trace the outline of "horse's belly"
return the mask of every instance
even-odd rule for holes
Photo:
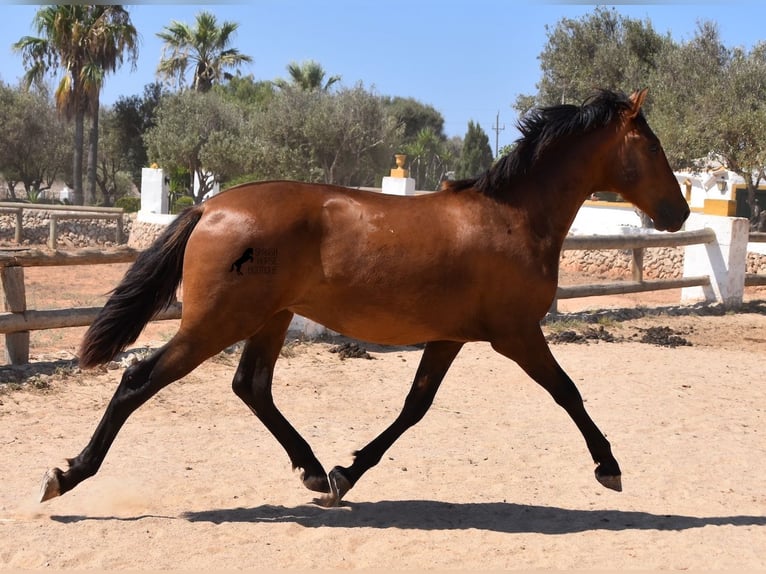
[[[480,338],[475,334],[471,335],[457,313],[451,313],[439,306],[430,305],[415,309],[412,303],[402,305],[393,297],[384,302],[369,301],[336,300],[310,305],[298,305],[290,309],[296,313],[323,325],[330,329],[346,336],[374,343],[392,345],[410,345],[435,340],[459,340],[464,341]]]

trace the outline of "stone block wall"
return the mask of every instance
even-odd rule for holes
[[[148,248],[161,233],[164,229],[165,225],[151,223],[138,221],[135,214],[131,214],[132,221],[130,234],[127,241],[129,247],[140,250]]]
[[[561,268],[567,270],[586,273],[594,277],[615,279],[631,277],[631,250],[611,250],[568,250],[563,252],[560,261]],[[672,247],[668,248],[648,248],[644,250],[643,267],[643,277],[647,279],[674,279],[682,276],[684,251],[682,247]]]
[[[84,218],[82,219],[59,219],[58,224],[57,242],[60,249],[70,249],[88,247],[112,247],[116,245],[116,221],[110,220]],[[36,210],[23,210],[22,215],[23,238],[22,245],[41,247],[47,246],[50,229],[50,211]],[[17,246],[15,239],[15,213],[0,213],[0,246],[9,247]],[[130,236],[133,222],[136,217],[126,214],[123,217],[123,238]]]
[[[746,269],[746,273],[759,274],[766,274],[766,255],[751,252],[747,254]]]

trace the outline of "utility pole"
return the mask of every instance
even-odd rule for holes
[[[505,130],[505,124],[501,127],[499,124],[499,110],[496,116],[496,120],[495,125],[491,128],[495,131],[496,137],[496,143],[495,147],[496,147],[495,157],[497,158],[499,154],[499,132]]]

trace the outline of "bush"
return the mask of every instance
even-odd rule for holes
[[[121,208],[127,213],[133,213],[139,211],[140,207],[140,198],[134,197],[122,197],[117,199],[115,203],[115,207]]]
[[[178,214],[186,208],[194,205],[194,199],[189,196],[182,196],[177,198],[171,207],[170,212],[173,214]]]
[[[263,179],[263,178],[260,174],[252,173],[242,175],[238,176],[226,181],[224,186],[222,186],[222,190],[227,189],[234,186],[247,183],[256,182]]]

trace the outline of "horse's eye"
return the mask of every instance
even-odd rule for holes
[[[658,144],[654,143],[656,144],[650,144],[649,148],[650,152],[655,153],[657,153],[659,150],[660,149]]]

